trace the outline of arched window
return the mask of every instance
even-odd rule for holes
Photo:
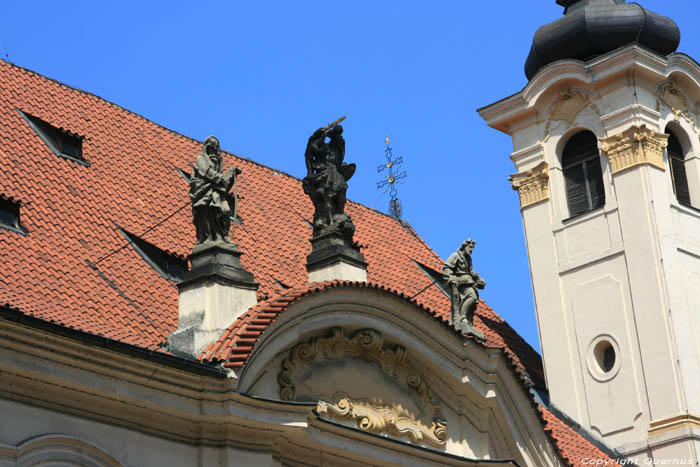
[[[565,183],[567,202],[570,217],[593,210],[605,204],[605,196],[599,152],[595,135],[589,131],[582,131],[573,136],[565,145],[562,157],[562,166]]]
[[[677,136],[667,128],[666,130],[669,135],[667,151],[673,187],[677,199],[680,204],[690,205],[690,196],[687,177],[686,175],[685,158],[681,144]]]

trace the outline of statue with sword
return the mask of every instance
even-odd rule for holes
[[[307,174],[302,183],[304,191],[310,198],[315,208],[313,221],[314,237],[330,233],[340,232],[351,243],[355,228],[349,215],[344,212],[346,201],[347,181],[354,175],[356,164],[348,164],[344,162],[345,150],[345,141],[342,134],[344,130],[340,124],[346,117],[342,117],[337,120],[315,131],[309,138],[305,153],[305,158]]]

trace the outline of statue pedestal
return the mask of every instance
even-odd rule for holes
[[[359,281],[363,282],[367,280],[367,264],[362,253],[353,247],[341,233],[336,232],[320,235],[311,239],[312,251],[307,257],[307,269],[310,282],[337,280]]]
[[[220,242],[195,246],[193,252],[189,257],[192,267],[179,284],[179,318],[177,330],[168,337],[169,348],[173,353],[190,357],[196,357],[206,345],[216,340],[230,324],[242,314],[257,303],[256,293],[258,286],[254,281],[254,276],[243,268],[240,261],[241,253],[235,245]]]

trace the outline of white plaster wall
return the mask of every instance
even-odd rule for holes
[[[575,331],[572,337],[578,367],[581,375],[583,396],[580,400],[584,414],[584,424],[601,437],[608,437],[617,443],[633,441],[645,436],[649,419],[639,356],[637,352],[639,345],[636,337],[632,302],[626,278],[626,265],[624,256],[619,255],[565,275],[562,279],[562,285],[567,301],[567,314]],[[616,350],[616,364],[609,373],[601,372],[593,354],[594,345],[601,339],[611,342]]]

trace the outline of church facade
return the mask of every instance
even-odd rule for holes
[[[699,460],[700,386],[699,308],[696,302],[695,204],[700,203],[699,133],[700,67],[689,57],[675,53],[673,22],[634,5],[602,0],[563,1],[565,24],[546,25],[536,36],[526,70],[530,81],[523,91],[479,111],[489,125],[513,137],[516,172],[510,179],[520,195],[542,345],[542,357],[475,294],[486,283],[472,271],[467,249],[447,266],[408,224],[344,198],[355,165],[345,160],[341,128],[338,121],[313,133],[305,156],[308,175],[302,180],[218,149],[218,141],[199,142],[162,127],[119,106],[0,60],[0,159],[5,181],[0,188],[0,240],[4,262],[0,283],[0,465],[417,465],[516,466],[615,465],[653,461],[695,466]],[[598,18],[598,49],[581,51],[546,40],[582,18]],[[606,20],[632,32],[641,10],[645,35],[606,37]]]

